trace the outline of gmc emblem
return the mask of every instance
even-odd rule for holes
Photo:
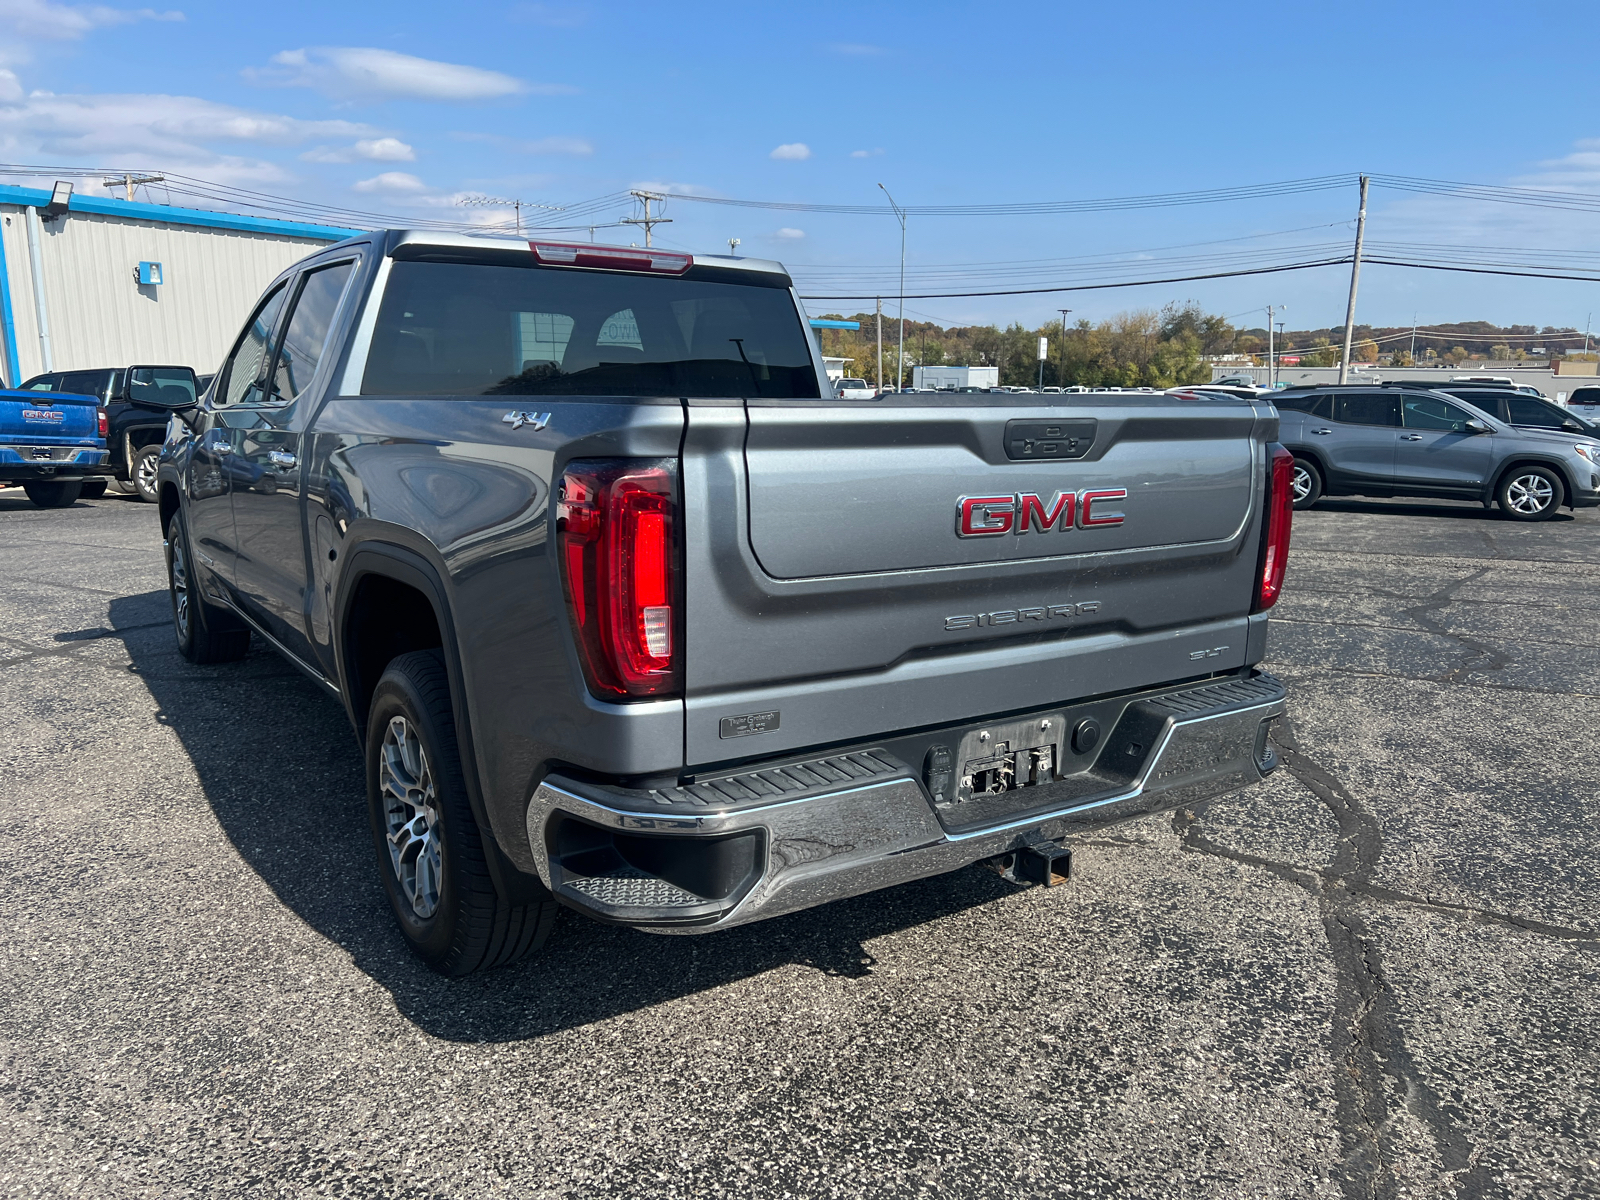
[[[1057,492],[1047,506],[1038,495],[1025,493],[1003,496],[960,497],[957,502],[956,531],[958,537],[985,537],[1027,533],[1033,530],[1044,532],[1123,524],[1124,514],[1119,511],[1107,511],[1104,506],[1110,502],[1127,498],[1129,492],[1124,488],[1074,492]]]

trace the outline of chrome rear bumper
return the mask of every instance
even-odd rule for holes
[[[1066,779],[1009,792],[1015,811],[974,826],[934,803],[918,770],[880,747],[738,771],[663,790],[632,790],[551,774],[536,788],[525,819],[541,878],[562,901],[603,920],[666,932],[700,932],[752,922],[948,871],[1043,840],[1057,840],[1133,817],[1198,803],[1257,782],[1277,766],[1266,737],[1267,723],[1284,713],[1285,688],[1269,675],[1258,673],[1124,698],[1092,766]],[[1073,726],[1074,710],[1062,709],[1026,718],[1060,730]]]

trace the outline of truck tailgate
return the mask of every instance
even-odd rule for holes
[[[1267,441],[1277,435],[1273,410],[1244,402],[1192,402],[1159,395],[1088,397],[1084,403],[1042,405],[1050,397],[904,396],[864,404],[749,402],[744,409],[692,405],[685,446],[687,762],[691,765],[762,755],[1209,674],[1248,662],[1250,614],[1257,578]]]
[[[98,435],[97,400],[92,397],[63,393],[0,391],[0,444],[36,446],[83,446],[96,447],[102,445]]]

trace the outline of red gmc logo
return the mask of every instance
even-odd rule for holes
[[[961,497],[957,503],[956,533],[960,537],[990,537],[1012,533],[1019,535],[1035,530],[1043,532],[1123,524],[1124,514],[1120,511],[1107,511],[1108,502],[1126,499],[1129,494],[1125,488],[1074,492],[1057,492],[1047,506],[1037,494],[1022,493],[1006,496]]]

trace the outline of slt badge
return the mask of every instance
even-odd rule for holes
[[[501,419],[515,430],[527,425],[536,431],[544,429],[547,425],[551,417],[551,413],[538,413],[514,410],[506,413]]]

